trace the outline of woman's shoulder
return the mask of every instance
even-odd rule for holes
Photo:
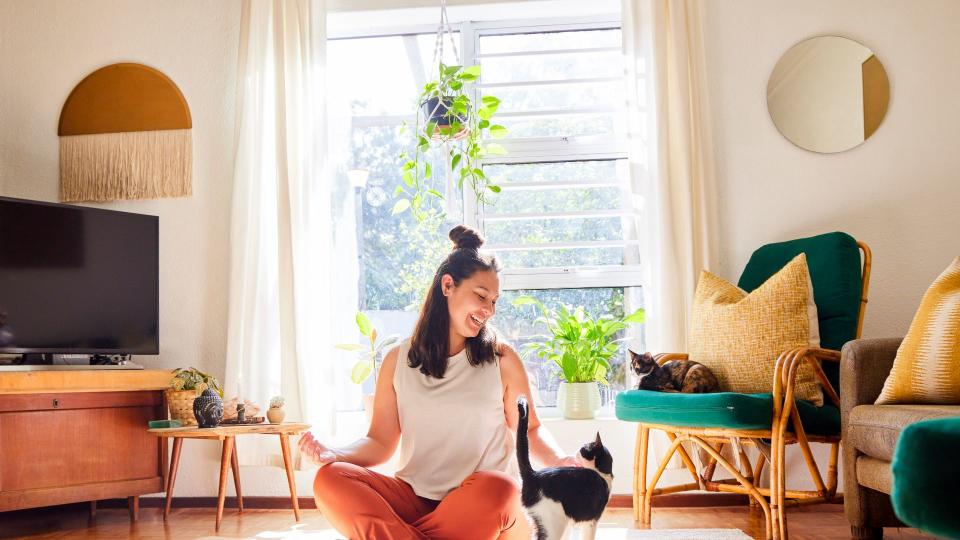
[[[506,341],[498,340],[495,346],[495,354],[498,356],[517,356],[516,351],[512,345]]]
[[[522,363],[518,354],[511,344],[503,341],[498,341],[496,345],[496,349],[495,353],[498,359],[501,369],[506,368],[522,368]]]
[[[406,354],[410,347],[410,338],[406,338],[389,347],[384,353],[383,360],[385,365],[388,361],[392,364],[396,364],[400,356]]]

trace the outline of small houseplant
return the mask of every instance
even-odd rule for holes
[[[379,367],[382,362],[381,353],[388,347],[399,341],[399,335],[391,335],[378,341],[379,334],[365,314],[359,311],[355,318],[359,332],[368,339],[366,344],[338,344],[334,347],[339,349],[357,353],[357,359],[351,371],[351,380],[356,384],[362,384],[373,374],[375,389]],[[364,405],[366,410],[372,411],[372,394],[364,395]]]
[[[193,403],[195,398],[208,388],[212,389],[222,398],[223,390],[218,380],[212,376],[195,368],[177,368],[165,394],[171,418],[179,420],[185,425],[197,425],[193,410]]]
[[[488,156],[506,154],[502,145],[485,141],[491,138],[503,138],[508,132],[504,126],[492,123],[492,118],[500,104],[500,99],[490,95],[483,95],[477,103],[469,86],[480,78],[480,66],[446,65],[440,61],[436,78],[425,84],[417,100],[417,107],[423,114],[417,114],[414,134],[416,141],[412,155],[401,153],[403,185],[397,188],[398,199],[393,208],[393,213],[397,214],[410,209],[419,224],[430,216],[426,211],[427,197],[444,198],[439,190],[427,154],[432,146],[443,147],[445,165],[461,191],[465,182],[471,186],[479,202],[488,202],[489,193],[498,193],[502,190],[483,172],[480,159]]]
[[[266,414],[267,418],[271,424],[279,424],[283,422],[285,415],[283,407],[285,403],[285,399],[281,396],[275,396],[269,399],[269,408]]]
[[[539,340],[524,345],[524,356],[534,355],[542,360],[555,362],[562,379],[558,393],[558,404],[565,418],[578,419],[593,418],[600,404],[599,384],[609,385],[606,376],[611,367],[610,360],[618,351],[619,343],[628,338],[614,339],[615,334],[631,324],[644,322],[645,313],[642,308],[627,316],[621,318],[605,315],[595,318],[591,317],[582,306],[571,309],[563,304],[551,312],[541,302],[531,296],[521,296],[514,300],[514,306],[535,305],[540,314],[535,322],[546,326],[548,334],[535,336]]]

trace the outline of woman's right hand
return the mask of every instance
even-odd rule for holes
[[[298,449],[302,456],[310,462],[321,467],[338,460],[335,452],[315,439],[310,431],[301,436],[298,445]]]

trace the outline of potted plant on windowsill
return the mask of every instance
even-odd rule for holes
[[[566,419],[592,419],[600,405],[599,384],[609,385],[606,379],[611,359],[618,349],[618,343],[628,338],[614,339],[614,335],[631,324],[644,322],[645,313],[642,308],[625,317],[619,318],[608,315],[592,318],[581,306],[571,310],[562,304],[556,311],[549,310],[538,300],[529,296],[521,296],[514,300],[514,306],[533,305],[541,312],[534,323],[546,325],[548,334],[535,336],[539,340],[524,345],[524,356],[534,355],[542,360],[555,362],[562,379],[558,393],[558,406]]]
[[[486,141],[506,136],[508,130],[503,126],[491,122],[500,104],[500,99],[486,94],[476,101],[469,86],[480,78],[480,66],[446,65],[440,61],[436,78],[426,83],[418,97],[417,106],[423,115],[417,113],[414,134],[416,141],[412,154],[404,153],[400,156],[404,162],[401,170],[404,183],[395,190],[399,198],[393,208],[393,214],[399,214],[409,209],[420,224],[428,217],[428,197],[444,199],[427,156],[431,147],[440,146],[443,150],[446,171],[461,191],[465,183],[471,187],[480,203],[489,202],[489,196],[502,190],[482,171],[481,160],[485,157],[507,153],[502,145]]]
[[[361,334],[367,338],[368,344],[338,344],[334,346],[339,349],[357,353],[357,359],[351,371],[351,380],[356,384],[362,384],[373,374],[374,380],[374,388],[376,388],[378,371],[382,362],[382,352],[399,341],[399,335],[391,335],[378,341],[378,332],[364,313],[358,312],[355,318],[356,324]],[[373,393],[363,395],[364,408],[369,419],[372,415]]]

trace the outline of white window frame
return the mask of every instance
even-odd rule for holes
[[[591,266],[575,265],[559,267],[521,268],[505,269],[501,274],[502,291],[598,288],[632,288],[645,286],[642,258],[638,264]],[[483,165],[608,160],[624,160],[628,158],[626,136],[549,137],[497,140],[508,151],[506,155],[485,159]],[[547,18],[455,23],[450,26],[460,34],[459,53],[464,66],[478,64],[477,52],[480,36],[533,32],[612,29],[622,27],[619,14],[587,16]],[[328,32],[328,40],[431,34],[437,30],[435,25],[407,25],[394,27],[377,27]],[[352,116],[352,127],[396,126],[404,123],[413,124],[416,119],[414,114]],[[466,189],[463,194],[464,223],[482,231],[483,209],[478,207],[475,194]],[[637,246],[640,253],[644,253],[637,238],[624,241],[589,242],[589,247],[620,247]],[[569,182],[556,182],[566,187],[620,185],[612,182]],[[560,417],[555,407],[540,408],[542,418]],[[500,245],[499,249],[532,249],[529,245]],[[575,79],[579,82],[601,82],[617,78]],[[552,244],[553,248],[566,246],[575,247],[586,243],[574,242],[566,244]],[[358,412],[338,412],[338,417],[357,417]],[[579,110],[579,112],[611,112],[610,108]],[[490,87],[516,85],[512,83],[486,85]],[[474,98],[479,95],[482,84],[474,90]],[[545,115],[547,111],[522,116]],[[496,117],[505,117],[511,113],[498,113]],[[509,56],[505,53],[488,56]],[[545,82],[530,82],[531,86]],[[569,115],[570,110],[558,111]],[[542,54],[558,54],[554,51]]]
[[[497,140],[507,151],[506,155],[483,159],[483,165],[628,159],[626,136],[603,135],[574,137],[564,136]],[[642,262],[636,264],[597,266],[575,266],[504,269],[501,275],[501,289],[505,291],[527,289],[541,290],[610,287],[641,287],[645,284]],[[480,38],[486,36],[555,31],[594,30],[621,28],[619,16],[599,16],[588,18],[579,17],[576,22],[565,19],[502,21],[461,24],[460,29],[464,65],[478,64],[483,57],[530,56],[532,53],[511,53],[477,54]],[[475,194],[465,189],[463,203],[465,224],[482,231],[485,220],[534,217],[528,214],[499,214],[495,217],[484,215],[483,208],[477,205]],[[550,248],[573,247],[639,247],[639,239],[628,239],[624,241],[599,241],[552,244]],[[474,88],[474,97],[478,97],[481,88],[544,85],[545,81],[483,84],[481,76],[481,83]],[[549,217],[581,217],[596,215],[622,215],[626,212],[616,210],[567,213]],[[490,250],[510,250],[531,249],[530,245],[516,244],[486,245]],[[618,108],[593,108],[574,109],[573,113],[620,112]],[[618,77],[571,80],[577,82],[617,81]],[[513,113],[517,116],[549,115],[554,111],[540,111],[533,113]],[[556,184],[567,188],[582,185],[582,181]],[[571,51],[552,50],[532,54],[559,54]],[[512,113],[498,113],[498,117],[509,117]],[[570,115],[570,110],[558,111]],[[599,52],[609,48],[596,48]]]
[[[602,135],[573,137],[547,137],[497,140],[507,151],[506,155],[483,159],[483,165],[627,159],[627,142],[625,136]],[[642,260],[636,264],[597,266],[576,266],[505,269],[501,274],[501,290],[538,289],[565,289],[611,287],[644,287],[644,274]],[[477,56],[480,36],[502,35],[537,32],[611,29],[621,27],[620,17],[616,15],[598,15],[589,17],[506,20],[487,22],[461,22],[450,25],[460,36],[459,54],[464,65],[475,65],[482,57],[504,57],[521,55],[516,53],[497,53]],[[430,25],[411,25],[400,27],[380,27],[342,33],[330,32],[328,39],[367,38],[435,33],[437,27]],[[482,231],[484,219],[505,219],[523,217],[519,215],[499,215],[495,218],[485,217],[482,208],[477,205],[475,194],[465,188],[463,195],[464,224]],[[406,115],[376,115],[352,117],[353,127],[391,126],[415,121],[414,114]],[[622,241],[601,241],[552,244],[551,248],[574,247],[640,247],[640,240],[635,238]],[[516,82],[485,84],[481,82],[473,89],[475,98],[483,87],[519,86]],[[529,245],[487,245],[489,249],[509,250],[532,249]],[[575,113],[618,112],[617,108],[594,108],[575,109]],[[572,80],[578,82],[616,81],[617,77]],[[533,113],[518,113],[517,116],[549,115],[552,111],[540,111]],[[534,54],[556,54],[570,51],[553,50]],[[522,85],[543,85],[546,81],[532,81]],[[584,217],[578,213],[567,213],[563,216]],[[603,214],[622,215],[620,211],[608,211]],[[498,113],[497,117],[511,116],[511,112]],[[584,184],[572,182],[564,186],[572,187]],[[558,111],[569,115],[570,110]],[[596,48],[602,51],[615,48]],[[595,215],[597,211],[583,213]]]

